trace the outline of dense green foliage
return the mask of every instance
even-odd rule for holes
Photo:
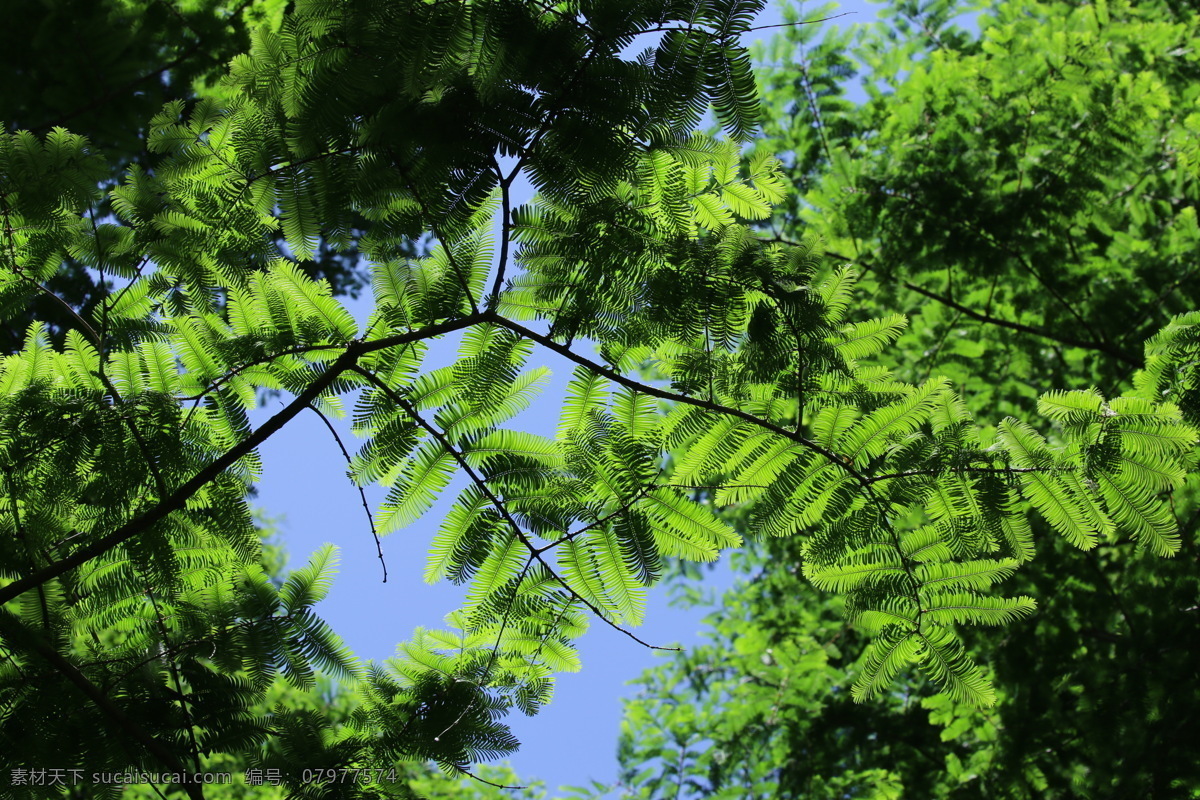
[[[758,147],[780,154],[797,189],[771,221],[771,237],[823,236],[831,252],[864,272],[861,314],[904,310],[913,331],[879,354],[876,362],[913,381],[941,371],[954,381],[968,410],[994,424],[1003,441],[1007,414],[1027,415],[1039,393],[1100,387],[1174,399],[1193,423],[1199,410],[1195,369],[1166,377],[1165,364],[1195,342],[1198,228],[1199,16],[1181,3],[1083,4],[1023,1],[988,5],[965,30],[948,22],[976,3],[892,3],[883,25],[820,32],[810,25],[790,28],[765,49],[766,134]],[[996,689],[996,706],[979,712],[909,675],[905,689],[855,704],[846,689],[871,661],[867,625],[844,626],[845,600],[814,589],[801,573],[814,570],[803,537],[760,541],[738,565],[740,579],[710,618],[713,641],[645,675],[643,695],[629,706],[621,753],[628,797],[993,797],[1197,797],[1200,777],[1192,751],[1200,738],[1196,615],[1200,586],[1197,482],[1187,480],[1160,519],[1181,547],[1171,560],[1150,558],[1126,538],[1106,536],[1083,553],[1052,534],[1051,516],[1032,522],[1034,563],[1006,582],[1007,589],[1037,600],[1037,612],[1015,625],[966,632],[967,652],[985,660]],[[1106,459],[1102,417],[1056,410],[1052,442],[1077,440],[1080,425],[1093,426],[1093,458]],[[755,531],[754,513],[730,506],[725,517],[744,533]],[[846,98],[856,72],[869,73],[864,103]],[[1188,312],[1145,348],[1136,346],[1177,313]],[[1121,516],[1118,529],[1132,531],[1140,522]],[[828,17],[829,9],[804,8],[808,18]],[[1106,479],[1085,468],[1104,494]]]
[[[0,118],[10,130],[28,130],[42,135],[59,126],[88,135],[92,145],[103,149],[107,158],[120,164],[145,160],[145,124],[167,102],[218,92],[229,61],[249,46],[249,31],[263,24],[278,29],[285,4],[284,0],[188,0],[171,4],[149,0],[56,0],[10,14],[0,34],[0,65],[10,78],[0,96]]]
[[[588,5],[582,15],[517,3],[308,5],[299,4],[283,23],[255,28],[251,53],[236,60],[225,85],[200,87],[199,101],[172,101],[151,120],[121,119],[137,135],[112,145],[115,163],[133,162],[115,190],[111,166],[86,140],[62,130],[5,135],[0,146],[0,209],[4,222],[2,312],[23,345],[4,361],[3,439],[5,475],[3,749],[11,763],[175,773],[236,763],[282,766],[292,790],[323,795],[374,793],[352,785],[304,787],[297,768],[387,766],[432,759],[454,769],[516,746],[498,718],[514,702],[530,713],[548,696],[551,670],[574,663],[567,637],[580,630],[586,600],[550,567],[523,583],[530,605],[515,607],[491,638],[481,612],[463,618],[465,639],[434,633],[417,639],[392,666],[359,666],[310,609],[329,583],[330,552],[278,584],[263,570],[244,496],[256,469],[253,447],[310,404],[337,413],[336,394],[376,387],[359,397],[359,428],[374,435],[354,465],[361,481],[378,469],[397,489],[380,524],[399,528],[446,471],[446,452],[489,493],[517,486],[549,450],[496,427],[520,405],[536,375],[513,378],[513,367],[528,354],[483,311],[488,211],[504,206],[502,253],[512,245],[515,218],[507,190],[523,169],[566,209],[605,209],[606,196],[625,187],[651,146],[679,146],[711,96],[733,133],[745,135],[756,115],[748,62],[732,40],[754,15],[752,6]],[[326,246],[365,253],[373,263],[379,310],[364,332],[300,266]],[[316,668],[360,686],[360,700],[346,720],[296,698],[272,707],[282,677],[301,691],[313,688]],[[471,328],[457,367],[415,379],[424,339]],[[253,434],[244,415],[259,389],[290,391],[297,399]],[[637,31],[673,27],[639,63],[617,58]],[[493,544],[475,525],[471,561],[452,560],[457,578],[475,572]],[[170,63],[169,33],[134,37],[149,62]],[[23,323],[39,298],[58,307],[51,326]],[[95,302],[54,295],[55,280],[94,294]],[[504,255],[486,304],[516,297],[503,291]],[[115,102],[92,128],[103,146],[105,123],[122,116]],[[426,259],[409,259],[429,234],[441,245]],[[18,126],[29,119],[21,98],[9,95]],[[5,792],[40,797],[44,786],[11,786]],[[560,549],[588,559],[591,548],[567,543]],[[519,156],[503,174],[496,156]],[[700,153],[729,152],[706,139]],[[140,18],[132,6],[117,21]]]
[[[63,309],[53,330],[36,318],[0,365],[0,636],[0,749],[17,763],[178,774],[240,764],[279,770],[290,797],[381,797],[454,790],[420,781],[405,765],[434,760],[453,775],[517,747],[503,716],[514,708],[531,715],[550,699],[555,672],[580,668],[573,642],[593,619],[622,629],[641,620],[646,592],[669,560],[710,561],[749,534],[798,547],[807,579],[842,596],[847,617],[870,638],[852,681],[855,699],[888,698],[926,676],[948,709],[990,707],[999,695],[967,644],[976,625],[999,625],[1017,639],[1039,593],[995,592],[995,583],[1037,571],[1034,523],[1065,546],[1091,552],[1132,541],[1145,560],[1176,554],[1183,544],[1171,506],[1193,463],[1198,319],[1181,315],[1151,345],[1155,357],[1134,387],[1066,388],[1049,385],[1006,419],[992,419],[954,380],[883,366],[890,353],[905,354],[903,314],[859,311],[859,267],[825,265],[815,236],[762,234],[773,208],[791,202],[782,162],[741,152],[762,117],[748,55],[737,42],[762,5],[754,0],[589,0],[544,4],[513,0],[306,0],[254,30],[217,89],[170,101],[147,122],[144,149],[114,185],[101,148],[64,129],[0,134],[0,315],[19,326],[39,296]],[[353,481],[389,487],[372,527],[386,535],[420,518],[457,473],[469,480],[432,544],[426,578],[470,584],[446,631],[421,631],[385,664],[360,664],[311,608],[329,589],[334,553],[324,548],[303,569],[278,577],[267,567],[245,498],[259,469],[255,448],[306,409],[341,415],[347,401],[363,444],[349,464]],[[554,439],[512,427],[546,371],[528,364],[539,347],[575,363]],[[369,270],[376,308],[363,326],[306,267],[325,248],[360,255]],[[52,294],[53,277],[80,267],[95,277],[96,302],[75,307]],[[284,408],[255,430],[246,414],[263,390],[287,393]],[[455,364],[422,368],[430,339],[459,337]],[[375,769],[373,782],[314,783],[301,771]],[[338,677],[355,695],[332,703],[318,692],[320,675]],[[539,190],[533,202],[514,208],[512,186],[523,175]],[[710,105],[727,139],[693,132]],[[217,797],[216,791],[176,779],[175,794]],[[641,32],[659,35],[640,56],[624,54]],[[44,786],[9,785],[13,797],[42,797]]]
[[[131,162],[151,169],[161,157],[147,148],[148,122],[168,102],[224,97],[228,61],[248,48],[253,28],[279,29],[286,0],[49,0],[12,11],[0,32],[0,73],[10,76],[0,94],[0,125],[7,133],[25,129],[42,137],[58,126],[84,136],[103,154],[107,173],[99,179],[107,190],[117,185]],[[98,276],[72,254],[66,253],[60,269],[46,279],[46,286],[75,309],[91,314],[107,290],[97,285]],[[19,348],[30,321],[42,320],[55,343],[70,325],[63,307],[46,295],[32,296],[23,318],[8,317],[0,333],[0,344],[7,353]],[[303,268],[308,274],[328,280],[335,294],[358,294],[366,278],[356,267],[357,252],[323,246]],[[99,217],[112,213],[109,198],[102,196],[94,209]]]

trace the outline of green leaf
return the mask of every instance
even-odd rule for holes
[[[433,504],[436,498],[450,481],[456,469],[456,463],[452,455],[444,450],[441,445],[431,441],[422,446],[416,453],[395,475],[391,482],[392,487],[384,501],[378,523],[380,535],[392,533],[410,525],[422,516]]]

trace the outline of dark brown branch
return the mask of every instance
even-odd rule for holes
[[[951,470],[957,472],[969,473],[998,474],[1005,475],[1009,474],[1032,473],[1061,472],[1061,469],[1053,468],[1042,468],[1032,467],[1028,468],[1008,467],[978,467],[970,466]],[[926,475],[931,476],[943,474],[942,470],[928,469],[922,469],[903,472],[871,476],[866,479],[867,483],[874,483],[885,480]]]
[[[108,105],[115,97],[145,82],[173,69],[188,60],[200,49],[202,42],[197,41],[180,56],[157,69],[133,79],[100,95],[91,101],[52,120],[36,125],[30,126],[29,131],[37,133],[64,126],[73,119]]]
[[[115,97],[151,79],[158,77],[180,65],[197,53],[205,43],[202,38],[193,27],[171,3],[164,4],[196,38],[195,42],[177,58],[150,72],[130,80],[125,83],[106,92],[85,105],[67,113],[54,120],[30,128],[35,132],[61,126],[79,116],[106,105]],[[249,5],[251,0],[246,0],[230,12],[229,19],[236,20]]]
[[[512,229],[510,187],[512,178],[519,172],[519,168],[514,170],[507,180],[503,174],[498,161],[493,155],[493,163],[495,167],[501,190],[501,214],[500,251],[497,266],[497,272],[486,305],[489,310],[494,310],[498,307],[504,276],[506,271]]]
[[[1081,340],[1066,336],[1013,321],[999,318],[977,311],[921,286],[902,280],[901,285],[905,288],[911,290],[983,323],[1016,331],[1070,346],[1102,352],[1132,366],[1139,367],[1143,365],[1142,359],[1134,354],[1104,342]],[[826,255],[835,259],[860,266],[865,269],[875,271],[871,266],[839,253],[826,250]],[[778,236],[773,239],[785,244],[796,244],[792,241]]]
[[[533,553],[536,549],[516,521],[509,513],[503,503],[487,485],[485,480],[475,472],[462,454],[452,445],[444,432],[440,431],[421,416],[416,408],[405,398],[395,391],[372,372],[355,364],[350,369],[364,377],[395,404],[404,410],[406,414],[433,438],[479,488],[511,527],[519,540]]]
[[[788,27],[796,27],[830,21],[846,16],[855,14],[857,12],[845,12],[831,16],[809,20],[749,27],[734,35],[740,35],[761,30]],[[674,31],[688,32],[698,30],[694,27],[675,25],[662,25],[654,27],[638,30],[635,35],[644,35],[653,33]]]
[[[471,313],[475,314],[479,313],[479,308],[470,286],[470,276],[459,264],[453,251],[451,240],[442,234],[439,230],[437,224],[430,219],[429,224],[430,231],[441,245],[446,255],[447,260],[471,308]],[[400,159],[389,148],[388,152],[396,169],[408,184],[408,188],[423,213],[428,213],[431,206],[422,196],[417,184],[410,176],[409,172],[403,165]],[[501,177],[497,173],[497,180],[502,181]]]
[[[4,232],[8,248],[12,272],[19,277],[46,295],[64,309],[68,315],[74,319],[82,331],[99,346],[102,339],[92,326],[80,316],[78,312],[63,299],[48,288],[25,274],[18,265],[14,245],[13,229],[10,220],[10,211],[4,195],[0,195],[0,214],[4,219]]]
[[[370,342],[351,342],[346,351],[288,405],[241,442],[232,448],[147,511],[108,534],[64,558],[0,588],[0,606],[30,589],[39,586],[90,560],[106,553],[143,532],[183,507],[194,494],[265,441],[310,405],[361,357],[369,353],[459,330],[484,321],[487,315],[480,314],[431,325],[425,328]]]
[[[642,499],[651,490],[660,486],[652,481],[644,486],[619,508],[611,513],[597,518],[592,522],[572,532],[567,533],[562,537],[543,546],[536,551],[540,554],[564,542],[569,541],[586,532],[592,530],[625,513],[638,501]],[[663,470],[661,467],[658,472],[660,477]]]
[[[842,456],[800,434],[738,409],[694,397],[660,389],[629,378],[614,370],[597,363],[575,352],[566,346],[517,323],[492,312],[484,312],[483,316],[489,321],[514,331],[615,383],[658,398],[694,406],[716,413],[738,418],[781,436],[825,457],[829,461],[837,465],[864,487],[868,485],[867,478]]]
[[[1142,360],[1134,354],[1104,342],[1081,340],[1032,327],[1024,324],[992,317],[973,310],[947,297],[938,294],[920,286],[904,281],[903,286],[974,319],[989,324],[1025,333],[1058,342],[1067,345],[1102,352],[1132,366],[1142,366]]]
[[[188,735],[192,749],[191,753],[196,770],[200,771],[200,747],[195,735],[195,724],[189,706],[190,702],[184,690],[177,663],[169,645],[169,634],[161,608],[151,587],[147,584],[144,594],[151,602],[159,634],[162,639],[162,645],[163,651],[161,656],[166,663],[167,668],[175,687],[176,701],[186,721]]]
[[[489,679],[491,670],[499,654],[500,646],[510,618],[513,605],[511,601],[506,607],[487,663],[484,668],[481,680],[483,684],[477,686],[482,690]],[[436,737],[435,741],[444,736],[462,721],[465,716],[474,706],[478,695],[476,695],[451,723]],[[514,583],[513,599],[514,601],[524,579],[535,559],[532,553],[526,560]]]
[[[176,511],[182,509],[189,498],[276,432],[313,402],[358,356],[348,350],[290,404],[236,446],[222,455],[167,497],[143,514],[96,541],[79,549],[63,559],[0,589],[0,603],[6,602],[28,589],[37,586],[111,550],[148,529]]]
[[[771,422],[734,408],[653,387],[628,378],[613,370],[596,363],[572,351],[569,347],[492,312],[485,312],[484,316],[490,321],[508,328],[620,385],[663,399],[694,406],[717,413],[738,418],[790,440],[824,457],[829,462],[847,472],[862,489],[870,500],[879,510],[880,523],[891,538],[904,570],[914,586],[920,585],[916,579],[914,564],[901,548],[898,534],[887,516],[888,506],[875,492],[870,480],[854,466],[853,462],[795,431],[785,429]],[[923,610],[924,604],[915,589],[910,596],[919,610]],[[586,605],[595,610],[591,604],[581,598]]]
[[[337,349],[346,346],[342,344],[330,344],[328,345],[313,345],[299,346],[266,356],[240,365],[220,377],[213,379],[199,394],[185,396],[178,399],[184,402],[192,402],[197,403],[184,421],[185,425],[197,406],[199,401],[246,370],[275,360],[290,355],[300,355],[310,352]]]
[[[517,790],[523,790],[528,787],[523,786],[514,786],[498,784],[482,778],[478,776],[466,769],[455,765],[454,769],[458,772],[479,782],[498,789]]]

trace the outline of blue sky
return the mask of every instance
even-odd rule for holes
[[[408,639],[416,627],[443,628],[443,616],[459,606],[466,589],[446,583],[430,586],[421,579],[428,545],[441,519],[465,484],[463,478],[453,482],[435,507],[419,523],[382,540],[389,578],[386,584],[357,490],[345,476],[346,466],[337,445],[318,416],[310,412],[294,420],[260,449],[264,467],[257,504],[268,517],[277,519],[291,567],[302,566],[309,554],[328,541],[340,549],[340,570],[329,596],[317,609],[360,658],[380,660],[394,655],[397,643]],[[523,747],[509,760],[523,779],[541,778],[549,787],[586,784],[590,778],[608,783],[616,779],[616,744],[621,715],[621,699],[634,693],[626,683],[657,662],[655,654],[601,623],[596,623],[579,642],[583,671],[559,677],[553,702],[537,716],[528,719],[515,712],[508,720]],[[688,646],[699,641],[703,611],[669,608],[662,587],[651,592],[644,624],[634,631],[651,644]],[[557,355],[538,349],[528,366],[546,365],[554,374],[537,400],[512,425],[552,437],[571,366]],[[851,0],[835,13],[852,12],[835,23],[842,25],[875,20],[877,5],[860,0]],[[453,362],[455,340],[434,343],[424,364],[427,370]],[[708,585],[719,590],[731,584],[731,574],[722,564],[711,575]],[[349,432],[348,420],[333,420],[351,453],[359,444]],[[362,323],[370,312],[370,298],[346,304]],[[256,426],[280,408],[281,401],[272,401],[251,416]],[[783,22],[778,8],[773,4],[755,24],[770,25]],[[373,510],[385,493],[375,486],[367,492]],[[776,30],[765,30],[752,35],[770,37]]]

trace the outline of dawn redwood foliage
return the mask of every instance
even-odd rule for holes
[[[762,6],[756,0],[462,0],[308,0],[255,29],[217,92],[169,102],[144,125],[147,151],[110,187],[104,154],[68,129],[0,134],[0,314],[22,321],[33,298],[48,298],[63,310],[54,330],[34,319],[19,349],[0,361],[0,637],[0,747],[12,761],[180,774],[230,759],[280,771],[294,796],[404,796],[413,790],[386,777],[371,785],[306,783],[300,769],[372,768],[433,760],[454,772],[518,746],[502,719],[512,707],[531,715],[550,698],[555,673],[580,667],[572,642],[592,620],[619,627],[637,624],[666,558],[708,562],[743,538],[715,509],[744,508],[752,534],[800,541],[808,580],[842,594],[850,621],[873,635],[852,689],[859,700],[894,691],[900,671],[921,670],[950,701],[984,708],[996,700],[992,682],[963,646],[964,627],[1011,624],[1035,611],[1035,598],[992,588],[1034,561],[1033,517],[1077,549],[1130,538],[1151,557],[1171,556],[1181,545],[1169,500],[1192,464],[1197,318],[1182,315],[1152,341],[1147,372],[1123,395],[1084,388],[1048,390],[1018,418],[980,421],[949,378],[907,379],[879,362],[907,325],[901,313],[856,314],[858,267],[823,262],[816,238],[780,241],[757,226],[790,196],[781,161],[741,151],[763,118],[748,55],[738,42]],[[360,664],[311,608],[328,589],[334,554],[326,548],[284,579],[267,569],[245,497],[259,469],[255,448],[306,409],[342,415],[347,400],[362,445],[349,464],[353,481],[390,488],[373,525],[384,535],[418,520],[457,473],[469,480],[431,545],[427,577],[469,584],[466,605],[448,617],[449,631],[423,631],[386,664]],[[363,327],[304,266],[325,248],[358,252],[368,269],[376,308]],[[536,355],[548,350],[575,363],[554,439],[508,427],[545,376]],[[354,708],[335,720],[318,705],[263,703],[280,678],[307,692],[324,673],[356,692]],[[94,273],[102,296],[87,309],[56,302],[49,282],[69,262]],[[423,369],[428,342],[453,334],[462,338],[455,364]],[[246,415],[263,389],[285,393],[285,407],[255,430]],[[525,175],[539,191],[532,203],[514,207],[511,187]],[[693,132],[709,106],[726,136]],[[199,799],[207,788],[183,782],[173,791]],[[13,796],[37,796],[44,788],[11,786]]]
[[[875,361],[914,383],[940,373],[951,378],[967,409],[1003,439],[1013,416],[1028,420],[1041,392],[1087,388],[1177,402],[1190,425],[1200,410],[1194,368],[1174,371],[1195,354],[1200,132],[1200,14],[1177,2],[894,1],[876,25],[789,26],[758,52],[766,113],[758,149],[778,155],[794,188],[766,226],[773,241],[820,236],[833,263],[850,263],[861,272],[855,318],[903,311],[912,331],[881,351]],[[621,743],[622,798],[941,798],[1186,797],[1200,792],[1200,771],[1192,754],[1200,734],[1198,503],[1194,470],[1158,517],[1180,548],[1170,559],[1153,557],[1126,535],[1141,523],[1116,511],[1112,484],[1084,461],[1083,484],[1104,494],[1117,528],[1081,549],[1055,534],[1050,514],[1032,516],[1034,559],[1004,583],[1008,592],[1033,597],[1038,609],[1016,624],[961,629],[968,652],[985,663],[997,697],[993,707],[973,708],[906,667],[896,689],[857,704],[847,690],[873,656],[869,624],[844,625],[847,597],[812,588],[805,535],[759,541],[735,560],[739,580],[709,616],[712,640],[645,674],[641,695],[629,704]],[[1075,439],[1087,459],[1106,459],[1103,404],[1098,418],[1057,410],[1058,424],[1042,430],[1055,442],[1071,442],[1079,425],[1092,426],[1093,439]],[[756,532],[754,509],[728,505],[723,517],[748,536]],[[791,4],[784,18],[812,21],[838,13],[828,6]],[[1129,476],[1142,470],[1126,452],[1122,469]],[[677,583],[685,597],[700,598],[693,583]]]

